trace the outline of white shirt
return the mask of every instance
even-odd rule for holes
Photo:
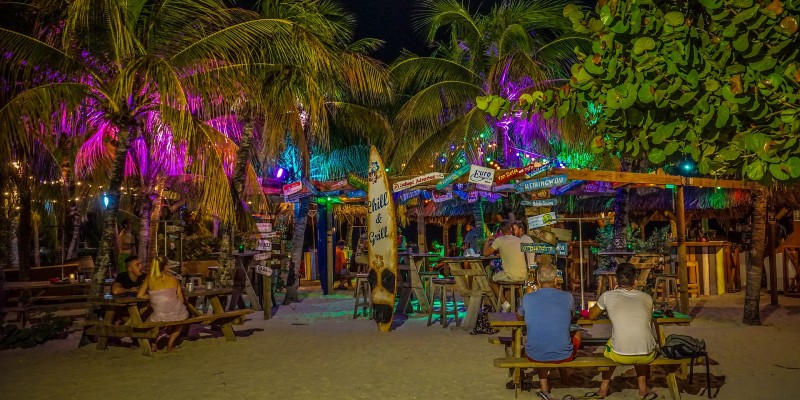
[[[526,257],[526,266],[529,267],[532,265],[536,264],[535,259],[536,254],[534,253],[524,253]],[[524,234],[519,238],[521,239],[521,243],[534,243],[533,239],[526,234]]]
[[[653,300],[648,294],[638,290],[615,289],[603,293],[597,301],[598,307],[607,311],[612,323],[612,342],[614,352],[621,355],[644,355],[652,353],[656,347],[654,336],[651,327]]]
[[[527,276],[527,267],[525,258],[525,254],[521,250],[521,246],[522,240],[514,235],[505,235],[495,239],[490,246],[499,252],[502,262],[503,269],[509,279],[518,280],[525,280]]]

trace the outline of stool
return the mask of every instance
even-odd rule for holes
[[[616,275],[615,271],[597,271],[597,277],[598,281],[597,294],[598,298],[603,292],[609,290],[613,290],[617,286]]]
[[[359,314],[359,308],[361,305],[365,317],[369,317],[371,320],[372,312],[372,308],[371,289],[367,279],[368,274],[365,273],[356,275],[355,290],[355,299],[353,319],[357,318]]]
[[[504,300],[508,300],[511,306],[512,312],[516,312],[517,308],[517,298],[522,299],[523,293],[522,286],[524,282],[520,281],[518,282],[497,282],[499,285],[499,291],[498,295],[497,302],[498,307],[500,307]],[[505,299],[507,291],[511,295]],[[519,297],[516,295],[519,294]]]
[[[433,301],[432,280],[436,279],[440,276],[438,271],[420,271],[419,274],[426,294],[428,298],[428,303],[433,305]]]
[[[440,324],[443,328],[447,328],[447,315],[453,315],[457,327],[460,326],[460,320],[458,316],[458,312],[457,301],[455,295],[455,279],[441,279],[437,278],[431,280],[432,286],[431,292],[434,299],[438,291],[440,302]],[[449,291],[452,298],[452,310],[447,310],[447,295]],[[432,304],[428,319],[427,326],[431,326],[434,311]]]
[[[655,281],[655,290],[654,297],[658,298],[659,290],[661,294],[660,299],[661,308],[666,310],[670,296],[675,299],[675,309],[680,309],[680,301],[678,295],[677,276],[674,274],[657,274]]]
[[[690,296],[699,297],[699,286],[698,265],[698,261],[686,261],[687,275],[687,291]]]
[[[568,282],[567,287],[570,291],[580,291],[581,284],[580,277],[580,268],[584,268],[584,280],[588,279],[589,274],[588,267],[588,258],[584,258],[582,265],[579,258],[568,258],[567,269]],[[585,282],[583,287],[589,287]]]

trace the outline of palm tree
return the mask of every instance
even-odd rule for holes
[[[112,0],[74,0],[63,11],[63,29],[58,37],[50,41],[7,28],[0,29],[0,47],[5,55],[0,69],[20,81],[28,81],[37,74],[46,74],[56,78],[36,84],[19,93],[0,109],[0,129],[4,132],[2,145],[11,142],[25,143],[23,136],[31,123],[46,129],[55,122],[56,110],[72,111],[73,118],[78,105],[87,104],[99,113],[94,125],[115,148],[108,192],[109,206],[104,218],[103,237],[99,251],[90,296],[96,297],[100,295],[114,237],[113,229],[117,214],[126,158],[132,143],[154,128],[147,123],[156,119],[171,131],[176,144],[185,145],[191,154],[209,145],[203,134],[209,128],[202,122],[228,112],[245,93],[246,87],[239,84],[249,72],[264,64],[300,64],[314,67],[319,44],[286,20],[262,18],[246,10],[229,8],[220,0],[181,0],[166,3],[150,0],[120,2]],[[222,165],[223,161],[211,150],[202,163],[192,162],[186,170],[190,173],[205,173],[204,198],[208,203],[218,205],[217,212],[222,220],[230,218],[233,213],[226,176],[207,172],[222,168],[206,168],[208,164]]]

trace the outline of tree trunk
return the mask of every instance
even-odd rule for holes
[[[299,200],[299,205],[295,213],[295,221],[294,232],[292,240],[290,271],[287,277],[286,288],[286,292],[283,304],[289,304],[293,302],[299,302],[298,294],[299,282],[299,269],[303,253],[303,247],[310,200],[307,196]],[[307,271],[311,266],[306,266]]]
[[[157,258],[158,254],[158,246],[155,244],[158,239],[158,226],[162,211],[162,191],[157,191],[152,198],[152,204],[149,223],[150,227],[149,236],[147,236],[148,247],[146,253],[139,253],[145,256],[145,260],[151,262]],[[169,249],[165,248],[163,253],[167,256]],[[165,229],[164,235],[168,238],[168,234]],[[146,236],[139,236],[143,238]]]
[[[12,212],[9,213],[10,230],[11,234],[9,244],[9,262],[12,269],[20,269],[19,254],[19,242],[18,238],[19,218],[19,213],[14,210],[14,206],[12,202],[12,206],[8,209]],[[20,274],[20,280],[22,280],[22,276]]]
[[[628,189],[621,188],[617,190],[617,194],[614,203],[614,210],[615,214],[614,218],[613,229],[612,248],[609,250],[616,252],[627,252],[627,237],[628,215],[627,209]]]
[[[152,203],[149,199],[149,195],[145,194],[148,199],[144,200],[142,203],[140,211],[140,222],[139,243],[137,251],[137,255],[142,266],[146,270],[148,270],[149,265],[147,257],[148,253],[148,247],[151,243],[149,239],[151,228],[151,221]],[[157,225],[155,230],[157,233]]]
[[[767,194],[765,190],[760,189],[753,192],[754,199],[754,205],[752,227],[752,243],[753,247],[751,259],[747,269],[745,300],[744,308],[743,323],[749,325],[761,325],[759,308],[762,274],[764,267],[764,261],[766,229],[766,220]]]
[[[73,225],[72,237],[71,238],[70,243],[67,254],[67,259],[72,259],[77,258],[78,254],[78,247],[80,239],[80,230],[82,223],[82,217],[81,208],[76,204],[72,209],[71,213]]]
[[[0,228],[0,302],[0,308],[4,308],[5,304],[5,292],[2,291],[6,281],[5,270],[8,266],[9,260],[9,219],[8,212],[10,208],[10,198],[3,195],[0,199]],[[0,193],[5,193],[8,182],[7,168],[8,162],[4,165],[0,164]]]
[[[484,214],[482,204],[482,198],[478,198],[478,199],[473,205],[472,209],[473,215],[475,222],[474,226],[476,230],[476,235],[478,243],[477,249],[482,249],[483,243],[486,237],[486,232],[484,222]]]
[[[32,233],[31,227],[32,223],[31,196],[31,186],[24,184],[18,185],[19,202],[20,212],[18,226],[18,241],[19,277],[20,281],[30,281],[30,268]]]
[[[136,133],[135,128],[132,124],[128,127],[121,127],[117,134],[117,141],[109,188],[106,193],[109,201],[103,217],[103,227],[101,240],[89,294],[90,300],[102,297],[106,273],[111,264],[111,250],[116,242],[115,229],[121,194],[120,190],[124,175],[124,167],[132,136]],[[97,319],[92,308],[87,308],[86,320]]]
[[[234,210],[233,216],[233,220],[223,224],[223,230],[220,242],[220,256],[218,260],[222,269],[221,274],[223,278],[230,276],[229,280],[235,278],[234,267],[236,266],[231,264],[230,257],[233,247],[232,239],[235,239],[235,221],[236,209],[239,205],[244,190],[244,186],[246,175],[246,168],[249,161],[252,138],[252,124],[246,123],[242,135],[237,153],[237,158],[234,170],[231,187],[231,191]]]
[[[32,219],[33,243],[33,251],[34,267],[40,267],[41,265],[40,245],[39,234],[40,231],[39,228],[41,224],[41,217],[39,213],[34,213]]]

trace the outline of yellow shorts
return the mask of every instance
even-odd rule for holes
[[[626,365],[649,364],[658,357],[658,351],[653,351],[652,353],[643,355],[621,355],[614,352],[611,339],[609,339],[605,347],[604,354],[605,357],[620,364]]]

